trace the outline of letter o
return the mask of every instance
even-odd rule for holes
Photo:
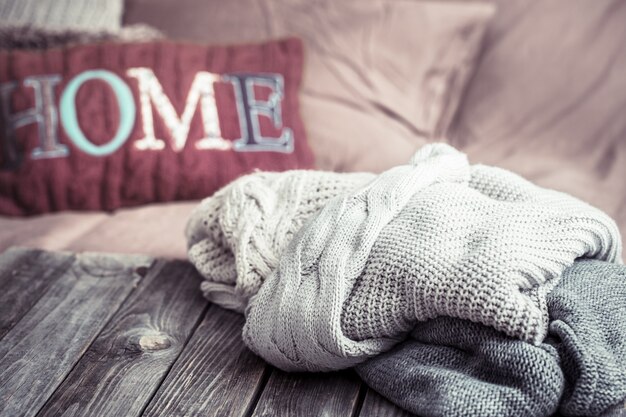
[[[60,104],[61,121],[68,136],[82,151],[95,156],[105,156],[111,154],[121,147],[128,138],[134,125],[136,109],[131,90],[121,78],[109,70],[88,70],[74,77],[67,85],[61,97]],[[105,82],[112,88],[118,104],[120,122],[114,137],[107,143],[103,145],[96,145],[87,139],[79,125],[75,103],[76,95],[82,84],[93,79],[99,79]]]

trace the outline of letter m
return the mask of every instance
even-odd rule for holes
[[[201,112],[205,137],[195,143],[197,149],[219,149],[224,150],[232,148],[232,143],[222,138],[219,123],[215,98],[213,83],[219,80],[219,75],[202,71],[197,73],[189,90],[182,115],[178,115],[171,102],[165,94],[159,81],[151,69],[139,67],[129,69],[126,75],[138,79],[139,97],[144,137],[135,143],[136,148],[143,150],[162,150],[165,146],[164,140],[155,137],[152,106],[161,117],[171,136],[172,148],[177,152],[182,150],[186,144],[192,119],[199,103]]]

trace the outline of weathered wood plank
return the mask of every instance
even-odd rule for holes
[[[245,346],[241,338],[241,331],[244,321],[243,316],[211,305],[205,317],[144,413],[144,417],[179,416],[200,416],[204,417],[215,416],[226,416],[233,417],[246,415],[253,402],[262,383],[266,369],[264,362],[249,351]]]
[[[274,369],[253,413],[253,417],[321,416],[342,416],[351,417],[358,405],[359,390],[362,383],[353,371],[310,374],[290,374]]]
[[[142,277],[134,271],[138,268],[147,267],[151,262],[147,257],[105,256],[93,254],[77,255],[74,262],[31,309],[6,335],[0,342],[0,417],[11,417],[32,416],[40,409],[129,294]]]
[[[359,417],[410,417],[416,416],[398,407],[376,392],[368,388],[364,400]]]
[[[37,417],[77,416],[139,416],[143,409],[182,350],[199,321],[208,304],[199,291],[199,277],[192,265],[181,261],[159,261],[148,271],[147,275],[99,335],[41,411]]]
[[[0,255],[0,341],[13,326],[25,315],[47,290],[70,265],[74,258],[69,253],[59,253],[21,248],[11,248]]]

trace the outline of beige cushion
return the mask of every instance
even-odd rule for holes
[[[541,185],[570,193],[604,210],[616,219],[622,233],[626,232],[626,2],[619,0],[549,0],[538,2],[522,0],[501,0],[498,11],[486,35],[482,58],[459,110],[457,122],[450,136],[451,142],[469,154],[472,161],[498,165],[516,172]]]
[[[163,204],[155,204],[134,208],[120,210],[112,214],[102,213],[66,212],[23,218],[0,217],[0,253],[10,246],[21,246],[55,250],[59,250],[146,254],[152,256],[182,259],[186,259],[186,243],[184,235],[184,228],[192,210],[199,202],[192,201]]]

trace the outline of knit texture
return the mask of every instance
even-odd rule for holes
[[[541,189],[512,173],[494,167],[472,166],[470,184],[448,183],[433,184],[412,197],[402,211],[380,232],[368,256],[363,273],[358,276],[343,309],[342,330],[351,339],[358,340],[399,335],[411,329],[414,323],[441,316],[465,318],[475,322],[491,325],[511,336],[536,343],[544,339],[548,321],[544,295],[552,288],[564,268],[582,255],[614,261],[622,251],[615,252],[619,238],[618,232],[607,216],[564,194]]]
[[[374,174],[360,173],[342,174],[330,172],[295,170],[282,173],[259,172],[241,177],[203,201],[192,213],[186,229],[189,259],[206,279],[200,286],[205,297],[224,308],[243,312],[251,296],[257,293],[261,285],[277,266],[279,257],[295,233],[307,219],[314,215],[335,196],[353,191],[374,178]]]
[[[147,25],[137,25],[127,26],[117,31],[95,31],[64,29],[45,29],[28,25],[0,25],[0,49],[27,49],[40,50],[57,47],[66,47],[75,44],[84,44],[96,42],[114,41],[125,42],[135,42],[148,41],[162,39],[164,36],[161,32]]]
[[[626,267],[599,261],[583,260],[565,270],[562,279],[547,299],[550,321],[548,338],[539,347],[513,339],[486,326],[458,319],[444,317],[417,324],[409,339],[390,351],[357,366],[357,372],[368,385],[398,405],[421,416],[549,416],[558,409],[562,416],[598,416],[626,399]]]
[[[0,22],[11,24],[31,24],[46,28],[67,29],[106,30],[115,31],[121,28],[123,8],[124,4],[123,0],[5,0],[0,3]]]
[[[540,347],[506,336],[492,328],[464,320],[445,317],[431,320],[417,325],[410,339],[356,367],[358,373],[366,384],[397,405],[422,417],[506,416],[531,417],[548,416],[555,412],[564,386],[564,381],[555,350],[551,347]]]
[[[617,226],[606,214],[566,194],[540,188],[507,171],[483,166],[470,167],[465,155],[444,144],[427,145],[416,153],[409,165],[392,168],[359,189],[333,199],[296,233],[279,260],[277,268],[265,281],[246,309],[247,320],[243,333],[244,340],[250,348],[273,365],[288,371],[323,371],[350,367],[391,348],[418,322],[439,316],[455,317],[485,324],[521,340],[539,344],[546,335],[548,325],[545,294],[551,290],[565,268],[579,256],[620,262],[621,242]]]

